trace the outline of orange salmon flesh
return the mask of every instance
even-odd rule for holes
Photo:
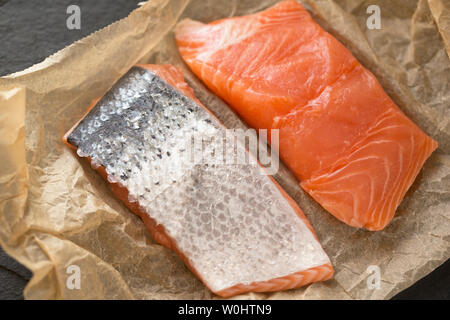
[[[304,8],[295,1],[284,1],[264,11],[246,16],[229,18],[206,24],[190,20],[183,20],[176,26],[175,35],[180,54],[192,71],[216,94],[224,100],[254,129],[279,129],[279,156],[301,182],[301,187],[313,197],[320,205],[337,218],[351,226],[373,230],[382,230],[393,218],[396,210],[427,159],[437,147],[437,142],[428,136],[406,116],[385,92],[373,74],[361,65],[342,44],[318,25]]]

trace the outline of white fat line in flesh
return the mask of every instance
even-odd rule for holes
[[[388,209],[392,210],[390,213],[395,212],[395,208],[399,205],[401,201],[401,194],[405,193],[407,188],[411,185],[414,180],[416,176],[412,173],[416,172],[418,174],[419,169],[423,162],[419,161],[414,162],[414,150],[417,148],[414,148],[415,144],[414,136],[412,133],[410,138],[411,144],[411,148],[409,166],[406,170],[406,175],[403,180],[399,185],[395,192],[392,192],[391,200],[389,204]],[[386,216],[381,220],[381,217],[378,219],[380,223],[383,221],[384,223],[389,216]],[[394,203],[395,207],[391,209],[392,205],[392,202],[395,198],[396,203]],[[398,193],[400,196],[397,196]],[[384,210],[384,205],[383,208]]]
[[[396,182],[400,179],[401,179],[403,168],[403,152],[404,150],[402,146],[400,146],[398,152],[398,159],[400,162],[400,167],[392,185],[395,187],[392,191],[391,189],[391,195],[386,195],[383,188],[383,197],[379,200],[384,199],[383,204],[383,205],[380,210],[380,212],[376,220],[375,217],[375,213],[372,213],[371,217],[371,221],[376,221],[377,225],[379,225],[381,217],[382,217],[384,212],[389,212],[389,211],[385,211],[386,204],[388,203],[387,199],[391,198],[391,201],[389,201],[389,205],[388,205],[387,209],[390,210],[391,206],[391,202],[394,194],[395,194],[395,190],[396,190],[400,187],[401,183]],[[389,176],[389,180],[385,179],[385,187],[386,187],[390,179],[390,177]],[[389,172],[390,173],[391,169]]]
[[[384,220],[383,216],[389,216],[382,213],[386,212],[389,213],[396,210],[392,208],[392,204],[397,193],[397,190],[403,190],[405,183],[407,179],[406,178],[402,181],[397,181],[402,178],[403,168],[403,152],[404,150],[402,146],[399,146],[399,155],[400,167],[397,176],[392,184],[395,188],[391,191],[391,195],[389,196],[390,200],[385,200],[381,209],[379,215],[377,219],[377,225],[380,225],[381,221]],[[413,135],[411,135],[412,141],[411,140],[412,146],[410,157],[409,166],[411,166],[413,162],[414,141]],[[398,202],[401,197],[397,197],[396,201]],[[389,211],[385,211],[386,205],[388,203],[387,210]]]
[[[314,177],[310,179],[307,180],[315,183],[319,183],[319,181],[324,178],[328,179],[340,174],[343,171],[353,164],[353,163],[373,158],[378,159],[382,158],[379,156],[374,155],[370,156],[362,157],[352,160],[348,159],[348,163],[340,168],[336,170],[331,173],[325,173]],[[386,140],[387,141],[379,142],[372,142],[371,144],[392,143],[392,141]],[[320,182],[320,183],[324,184],[327,184],[328,182]]]
[[[354,190],[344,189],[339,189],[341,190],[332,191],[312,190],[308,191],[314,196],[315,195],[330,195],[349,194],[352,199],[352,211],[355,212],[355,202],[357,202],[355,199],[355,195],[353,191]],[[348,217],[342,214],[340,209],[337,213],[333,210],[329,209],[327,209],[328,206],[328,201],[319,201],[320,204],[327,210],[334,213],[338,218],[347,223],[349,223],[351,219],[353,221],[353,217]],[[329,203],[333,203],[334,202],[329,202]],[[358,224],[360,224],[359,221]]]
[[[200,53],[197,55],[196,60],[202,61],[206,62],[209,61],[212,55],[217,52],[218,49],[223,49],[234,44],[238,43],[242,41],[246,38],[254,34],[258,27],[253,19],[249,19],[244,21],[246,23],[240,23],[238,27],[234,27],[234,21],[225,21],[217,26],[209,26],[212,28],[211,32],[214,32],[215,27],[220,30],[222,30],[221,36],[218,41],[212,43]],[[192,41],[192,43],[197,43],[198,41]],[[202,78],[204,76],[202,73]],[[212,48],[216,49],[215,51]]]

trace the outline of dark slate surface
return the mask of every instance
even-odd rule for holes
[[[0,0],[0,76],[25,69],[43,60],[48,56],[77,40],[117,20],[127,16],[137,6],[138,0],[98,0],[94,1],[56,0]],[[398,294],[394,299],[450,299],[450,260],[408,289]],[[23,289],[31,276],[31,272],[10,257],[0,249],[0,299],[23,299]],[[81,11],[81,30],[67,30],[66,25],[66,7],[72,4],[80,5]]]
[[[21,70],[43,60],[50,55],[79,39],[84,37],[97,30],[106,26],[115,21],[125,17],[137,7],[138,0],[30,0],[0,0],[0,65],[0,76]],[[78,5],[81,10],[81,30],[68,30],[66,26],[66,20],[69,16],[66,12],[68,5]]]

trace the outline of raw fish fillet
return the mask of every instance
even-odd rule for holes
[[[206,151],[219,150],[219,137],[223,136],[225,128],[194,96],[193,92],[184,81],[181,71],[171,65],[143,65],[133,68],[117,82],[107,94],[93,104],[87,114],[64,137],[65,142],[82,157],[87,158],[109,184],[114,194],[132,211],[142,218],[147,228],[157,242],[175,251],[192,271],[213,292],[224,297],[251,291],[258,292],[282,290],[298,287],[312,282],[326,280],[332,277],[333,269],[311,226],[297,205],[265,171],[255,160],[246,164],[216,164],[208,158],[211,153],[195,148],[192,153],[201,153],[203,157],[198,163],[185,154],[192,145],[191,134],[201,135]],[[234,147],[247,152],[244,145],[224,144],[223,150],[227,153],[237,152]]]
[[[181,21],[175,31],[176,40],[182,57],[195,74],[215,93],[223,99],[253,128],[279,129],[279,153],[281,158],[301,182],[300,186],[335,217],[353,227],[364,227],[370,230],[381,230],[391,221],[398,206],[418,174],[425,161],[437,147],[437,143],[407,118],[385,92],[372,73],[365,69],[341,43],[315,23],[308,12],[296,1],[284,1],[262,12],[247,16],[230,18],[206,24],[190,20]]]

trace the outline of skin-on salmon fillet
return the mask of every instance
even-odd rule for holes
[[[363,67],[343,45],[318,25],[301,5],[294,1],[284,1],[262,12],[247,16],[230,18],[206,24],[190,20],[182,20],[176,28],[175,35],[179,50],[184,60],[197,76],[215,93],[222,98],[253,128],[279,129],[279,156],[301,182],[301,187],[306,191],[328,211],[343,222],[355,227],[364,227],[370,230],[381,230],[391,221],[398,206],[428,157],[437,147],[437,143],[407,118],[385,92],[373,74]]]
[[[171,65],[142,65],[133,68],[118,81],[101,99],[94,101],[87,113],[64,137],[65,143],[91,164],[109,184],[114,194],[133,212],[141,217],[147,228],[157,242],[175,251],[192,271],[214,293],[226,297],[250,291],[257,292],[274,291],[295,288],[312,282],[330,279],[333,274],[333,269],[311,226],[298,206],[264,170],[256,160],[246,163],[216,163],[210,159],[210,151],[222,149],[223,153],[247,152],[243,144],[219,144],[217,137],[224,137],[225,128],[195,97],[192,90],[185,82],[181,71]],[[190,151],[193,136],[201,138],[205,145]],[[193,153],[202,155],[201,161],[191,161]]]

